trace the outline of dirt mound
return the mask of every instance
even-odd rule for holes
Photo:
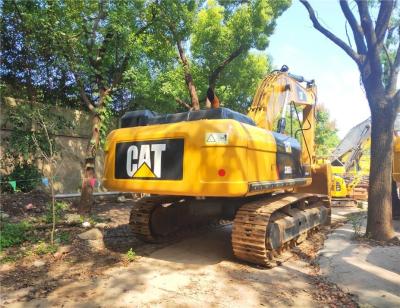
[[[11,217],[15,217],[24,216],[29,212],[29,214],[36,213],[43,213],[46,209],[47,203],[50,202],[51,198],[49,194],[41,190],[35,190],[28,193],[24,193],[20,192],[11,194],[1,194],[0,205],[0,209]]]

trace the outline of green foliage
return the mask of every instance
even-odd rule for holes
[[[318,156],[325,156],[329,155],[339,142],[339,138],[337,134],[337,129],[334,122],[330,120],[330,116],[328,111],[322,106],[319,106],[316,112],[316,129],[315,134],[316,152]]]
[[[277,1],[257,0],[248,1],[244,2],[240,1],[218,1],[210,0],[203,7],[199,12],[196,19],[196,25],[193,31],[192,45],[192,50],[195,60],[201,63],[204,68],[210,72],[231,55],[236,50],[242,48],[246,52],[251,48],[255,48],[259,50],[264,50],[268,44],[268,38],[273,32],[275,25],[275,19],[290,5],[290,1]]]
[[[14,255],[7,255],[3,257],[0,258],[0,264],[3,264],[15,262],[25,256],[24,254],[16,254]]]
[[[35,246],[34,251],[34,253],[38,255],[43,255],[51,253],[52,254],[56,252],[58,248],[58,246],[56,245],[49,244],[43,241],[41,241]]]
[[[265,54],[257,54],[254,50],[264,50],[268,45],[268,37],[272,34],[275,27],[275,20],[289,5],[291,1],[268,1],[264,0],[240,1],[218,1],[210,0],[204,4],[196,17],[196,21],[191,38],[191,51],[193,55],[193,61],[198,67],[199,75],[205,78],[206,85],[216,83],[220,99],[227,106],[242,111],[248,107],[257,85],[261,78],[266,75],[270,66]],[[250,48],[254,51],[249,52]]]
[[[69,209],[69,204],[64,202],[56,201],[54,209],[55,211],[55,217],[56,223],[60,221],[62,218],[66,210]],[[44,219],[46,223],[50,223],[53,221],[52,204],[50,203],[47,204],[46,212],[44,218]]]
[[[43,154],[50,156],[51,149],[55,153],[59,152],[59,147],[55,140],[55,136],[60,133],[65,129],[74,127],[73,123],[65,118],[62,114],[58,113],[50,105],[32,105],[22,101],[15,106],[8,106],[6,113],[7,123],[11,124],[12,130],[9,137],[5,138],[8,144],[5,155],[15,161],[21,158],[24,161],[33,160],[37,158],[43,158]]]
[[[98,113],[100,117],[101,121],[100,130],[100,146],[103,147],[107,136],[111,129],[115,129],[115,122],[114,122],[116,115],[110,107],[111,102],[111,98],[107,96],[106,101],[106,103],[104,107],[98,109]]]
[[[0,175],[0,192],[3,193],[14,193],[14,189],[13,188],[9,182],[10,181],[12,180],[9,176],[5,175]]]
[[[354,214],[349,217],[349,221],[352,226],[354,233],[354,237],[357,238],[358,238],[362,236],[362,231],[361,233],[364,217],[365,216],[358,214]]]
[[[289,0],[272,1],[266,0],[237,1],[169,0],[156,3],[139,0],[127,1],[108,1],[101,4],[95,1],[49,2],[46,6],[37,0],[17,2],[18,14],[13,2],[7,1],[2,9],[6,20],[2,24],[2,32],[6,33],[4,49],[8,56],[2,72],[6,78],[4,85],[13,96],[31,99],[53,105],[49,97],[56,97],[55,102],[72,100],[80,101],[82,89],[92,104],[100,107],[97,111],[101,119],[101,141],[109,129],[111,116],[124,110],[148,108],[160,112],[172,112],[185,109],[175,102],[176,97],[190,103],[182,68],[177,54],[176,41],[182,41],[200,99],[204,104],[210,74],[235,51],[241,49],[239,55],[225,67],[219,75],[216,92],[224,105],[244,112],[249,104],[259,81],[268,71],[270,66],[265,54],[257,54],[254,49],[263,50],[268,44],[268,38],[274,30],[276,18],[291,4]],[[21,134],[14,144],[16,151],[27,156],[34,151],[30,136]],[[101,101],[101,89],[113,86],[113,91],[105,97],[105,105]],[[23,89],[24,96],[18,96],[17,88]],[[31,121],[23,121],[25,126]],[[122,72],[122,79],[117,78]]]
[[[29,239],[28,233],[31,229],[32,226],[28,223],[24,221],[17,223],[12,223],[3,221],[0,226],[0,252],[5,248],[15,246],[21,244]]]
[[[131,247],[127,252],[126,254],[126,258],[128,262],[133,262],[136,258],[136,254]]]
[[[61,232],[56,235],[55,243],[56,242],[58,244],[69,244],[71,240],[71,236],[70,233],[66,232]]]
[[[36,166],[36,165],[27,162],[23,162],[16,165],[13,170],[12,173],[8,176],[8,180],[12,180],[16,181],[17,191],[27,192],[34,190],[41,182],[42,174]]]

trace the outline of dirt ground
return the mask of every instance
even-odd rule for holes
[[[315,235],[295,249],[289,260],[280,266],[272,269],[266,269],[240,262],[234,258],[230,243],[231,225],[210,226],[191,231],[178,241],[159,245],[143,243],[135,238],[128,225],[129,212],[132,204],[128,201],[123,203],[98,202],[94,213],[108,223],[101,230],[101,236],[91,240],[82,240],[77,235],[87,230],[79,226],[68,229],[74,237],[69,245],[60,246],[58,252],[41,256],[31,255],[15,261],[0,265],[1,285],[1,307],[121,307],[144,306],[179,307],[208,306],[212,307],[241,306],[251,307],[260,306],[275,307],[279,306],[334,307],[357,307],[356,297],[343,291],[336,285],[328,282],[320,274],[315,255],[322,246],[329,229]],[[127,252],[131,247],[137,256],[132,262],[128,261]]]

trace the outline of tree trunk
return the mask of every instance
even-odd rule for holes
[[[179,53],[182,63],[184,72],[184,76],[185,80],[191,99],[192,106],[194,110],[199,110],[200,108],[199,100],[197,94],[197,93],[190,70],[188,61],[183,49],[182,45],[180,41],[177,41],[177,45]]]
[[[98,114],[94,113],[92,121],[92,136],[88,144],[85,157],[83,175],[81,195],[78,212],[83,215],[91,213],[92,205],[94,204],[93,191],[96,179],[95,174],[95,163],[97,151],[100,139],[100,128],[101,120]]]
[[[395,113],[388,102],[375,100],[376,104],[372,104],[369,97],[371,109],[371,151],[370,174],[369,186],[367,234],[370,235],[373,239],[386,241],[391,239],[394,235],[392,220],[392,198],[391,194],[392,180],[393,133]]]

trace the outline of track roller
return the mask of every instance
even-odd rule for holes
[[[330,200],[325,196],[321,196],[309,194],[295,193],[297,194],[282,194],[244,204],[238,211],[235,217],[232,232],[232,243],[234,255],[238,258],[245,261],[258,264],[267,267],[273,267],[276,263],[277,258],[282,254],[282,252],[297,244],[297,242],[311,231],[322,225],[326,225],[330,223]]]

